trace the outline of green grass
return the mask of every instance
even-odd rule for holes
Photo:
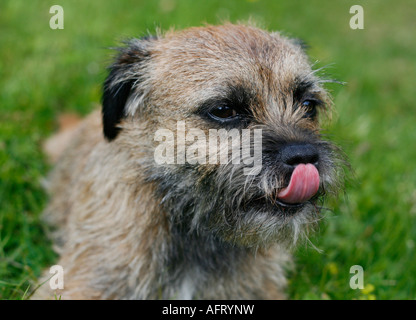
[[[310,46],[309,53],[318,66],[330,65],[326,72],[347,84],[343,86],[330,85],[338,114],[326,131],[349,155],[355,178],[348,181],[344,196],[339,201],[331,200],[328,204],[333,210],[325,213],[326,218],[318,233],[310,239],[320,252],[305,244],[296,251],[296,268],[291,274],[289,294],[294,299],[416,299],[416,256],[415,247],[416,225],[416,107],[414,99],[416,43],[414,37],[416,3],[412,1],[362,1],[365,12],[365,30],[349,29],[349,7],[360,2],[336,1],[242,1],[185,1],[173,0],[151,1],[44,1],[2,0],[0,7],[0,292],[0,299],[25,299],[31,283],[43,269],[54,263],[56,257],[46,236],[39,216],[47,200],[40,181],[50,169],[41,148],[42,141],[56,130],[56,116],[63,112],[75,112],[85,115],[100,103],[100,90],[111,52],[107,49],[125,37],[140,36],[159,27],[165,30],[171,27],[181,28],[204,23],[217,23],[225,19],[236,21],[252,17],[271,30],[282,30],[288,34],[305,40]],[[59,3],[65,11],[65,30],[50,30],[49,25],[49,7]],[[365,290],[352,290],[349,286],[351,265],[361,265],[364,269]]]

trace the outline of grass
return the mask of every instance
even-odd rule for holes
[[[252,17],[271,30],[282,30],[288,34],[305,40],[310,46],[309,52],[318,67],[328,65],[327,72],[347,85],[330,85],[338,115],[327,128],[331,138],[341,146],[349,156],[355,177],[347,182],[345,194],[339,201],[331,200],[327,206],[334,209],[328,212],[319,232],[310,240],[321,252],[303,244],[295,253],[296,269],[291,273],[289,294],[292,299],[416,299],[416,254],[415,250],[416,222],[416,142],[414,91],[416,45],[414,34],[416,2],[408,1],[362,1],[365,15],[365,30],[349,29],[349,9],[352,4],[346,1],[242,1],[200,1],[183,0],[96,2],[76,1],[43,1],[3,0],[0,6],[0,167],[0,299],[25,299],[31,282],[56,259],[39,218],[47,199],[40,182],[50,168],[41,149],[42,141],[56,130],[56,116],[63,112],[76,112],[84,116],[100,103],[101,84],[106,74],[105,67],[109,62],[110,51],[106,49],[125,37],[140,36],[159,27],[164,30],[171,27],[182,28],[203,23],[218,23],[225,19],[236,21]],[[64,8],[65,26],[64,30],[50,30],[49,25],[49,7],[58,3]],[[352,275],[348,272],[353,265],[361,265],[364,270],[364,290],[352,290],[348,284]]]

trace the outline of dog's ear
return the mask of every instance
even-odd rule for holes
[[[102,108],[103,130],[105,138],[110,141],[116,138],[120,130],[118,126],[121,120],[126,114],[126,104],[131,94],[140,94],[139,92],[135,92],[143,78],[143,66],[150,57],[150,52],[148,48],[149,43],[155,39],[154,37],[146,37],[139,39],[134,39],[127,42],[127,46],[119,49],[119,53],[114,64],[109,67],[109,74],[104,83],[102,99]]]
[[[292,43],[300,47],[301,47],[301,49],[305,51],[309,49],[310,47],[303,39],[297,38],[291,38]]]

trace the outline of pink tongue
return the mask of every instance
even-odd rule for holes
[[[311,164],[299,164],[293,171],[289,185],[278,193],[278,198],[283,201],[287,203],[293,204],[298,203],[302,203],[308,200],[314,196],[318,192],[320,182],[319,173],[315,166]]]

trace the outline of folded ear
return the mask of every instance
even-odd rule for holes
[[[140,84],[144,76],[143,71],[145,63],[150,57],[150,53],[148,49],[148,44],[155,38],[149,37],[139,39],[135,39],[128,42],[126,47],[119,49],[119,53],[114,64],[109,67],[110,72],[104,83],[102,101],[103,132],[106,139],[110,141],[116,138],[121,128],[117,126],[126,114],[126,104],[129,98],[133,94],[140,95]]]
[[[300,46],[304,51],[308,50],[310,47],[303,39],[297,38],[291,38],[290,40],[296,45]]]

